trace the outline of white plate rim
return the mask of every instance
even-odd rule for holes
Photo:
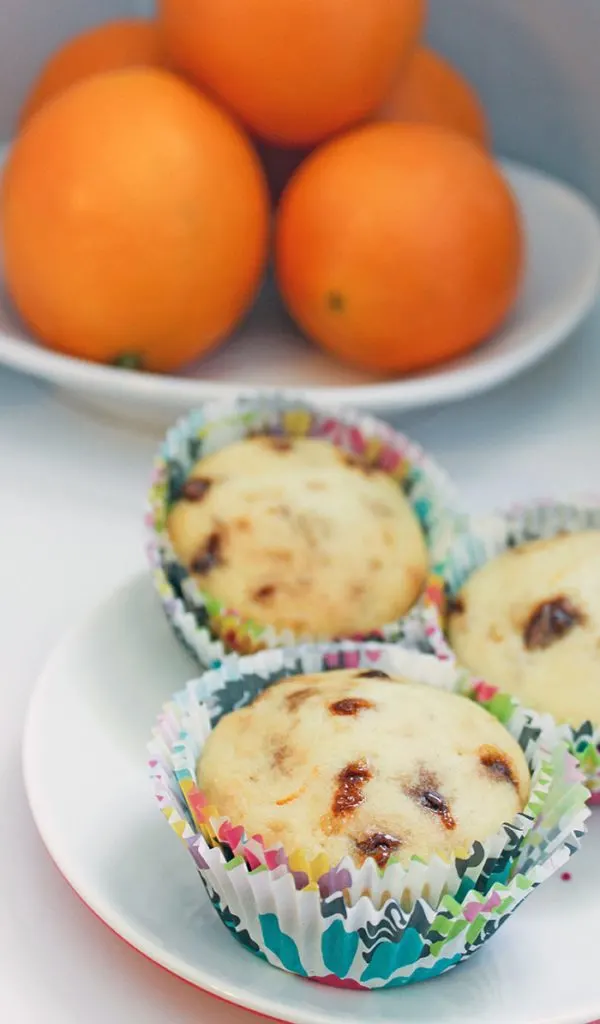
[[[240,989],[239,998],[230,998],[213,984],[209,975],[201,982],[190,972],[183,971],[179,965],[184,962],[166,952],[158,945],[140,938],[124,917],[114,910],[110,903],[77,878],[77,870],[70,866],[61,853],[60,842],[54,838],[54,827],[44,809],[44,801],[37,796],[35,763],[35,737],[38,705],[42,703],[46,691],[54,674],[54,668],[79,635],[92,625],[98,613],[138,583],[143,573],[133,573],[100,600],[91,611],[84,615],[65,632],[51,651],[37,679],[28,704],[23,731],[21,762],[26,796],[34,822],[47,852],[62,877],[80,900],[114,935],[155,965],[165,970],[171,975],[224,1002],[285,1024],[290,1018],[275,1016],[266,1009],[259,998],[245,998],[253,994]],[[202,975],[202,968],[197,968],[198,975]],[[325,1018],[318,1024],[327,1024]]]
[[[305,397],[319,403],[355,404],[373,408],[399,408],[407,410],[441,402],[452,402],[468,395],[476,395],[506,382],[524,371],[567,341],[575,326],[583,320],[594,306],[600,286],[600,215],[592,203],[581,191],[538,169],[514,160],[505,159],[500,162],[506,173],[527,177],[549,187],[586,217],[591,249],[596,250],[567,309],[551,318],[545,329],[534,335],[515,352],[499,352],[456,371],[450,362],[448,370],[412,378],[351,385],[261,386],[217,380],[143,374],[84,361],[11,337],[0,331],[0,362],[8,367],[71,389],[111,399],[128,398],[142,404],[159,401],[178,407],[190,407],[210,397],[234,397],[245,391],[267,394],[284,391],[290,393],[300,389]],[[0,166],[8,147],[0,145]]]
[[[330,1017],[316,1009],[290,1016],[289,1004],[270,996],[265,1003],[260,993],[243,988],[225,990],[212,982],[211,974],[196,966],[194,970],[186,970],[185,962],[139,934],[124,916],[115,911],[111,903],[80,878],[77,870],[61,852],[61,846],[42,799],[38,798],[35,750],[38,712],[54,675],[55,667],[81,634],[85,633],[103,611],[137,586],[147,574],[141,571],[129,575],[104,595],[94,607],[68,628],[51,651],[38,675],[28,703],[23,729],[21,763],[26,796],[35,825],[48,854],[62,877],[80,900],[115,936],[155,965],[175,977],[218,1000],[284,1024],[330,1024]],[[588,1011],[551,1018],[537,1018],[531,1024],[600,1024],[600,991],[596,1005]],[[347,1024],[354,1024],[354,1018],[347,1017]],[[300,986],[307,983],[295,978]]]

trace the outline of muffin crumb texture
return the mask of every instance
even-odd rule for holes
[[[418,599],[424,587],[429,560],[421,526],[399,484],[391,476],[324,440],[257,435],[236,443],[202,459],[192,471],[169,515],[168,530],[175,553],[202,591],[245,620],[280,631],[291,630],[298,636],[326,639],[375,631],[405,615]]]
[[[284,680],[265,690],[253,704],[223,717],[208,739],[198,765],[198,783],[212,805],[251,835],[260,834],[268,846],[282,844],[288,854],[301,849],[311,857],[324,853],[333,865],[349,855],[359,864],[370,856],[383,868],[392,856],[407,864],[415,855],[426,859],[437,853],[444,858],[469,848],[475,840],[485,841],[524,808],[529,795],[530,775],[521,747],[500,723],[483,708],[462,696],[374,671],[342,670]]]
[[[560,723],[567,723],[577,728],[587,721],[600,724],[600,530],[589,530],[531,541],[508,550],[473,573],[457,596],[450,599],[448,610],[448,636],[458,660],[473,673],[495,686],[516,696],[525,706],[550,713]]]

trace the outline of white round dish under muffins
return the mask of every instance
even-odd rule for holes
[[[147,425],[164,425],[207,398],[233,398],[249,388],[269,393],[292,388],[308,401],[394,412],[456,400],[491,388],[524,371],[566,340],[592,307],[600,283],[600,223],[597,212],[583,195],[547,175],[517,163],[504,162],[505,170],[522,207],[527,233],[528,263],[523,293],[514,314],[504,328],[480,348],[452,362],[403,379],[378,379],[335,361],[299,336],[276,297],[272,286],[267,286],[247,322],[226,345],[182,374],[165,376],[138,373],[96,364],[58,354],[36,343],[16,317],[0,280],[0,363],[59,385],[69,395],[99,410]]]
[[[227,933],[201,891],[188,853],[174,841],[155,807],[145,769],[145,745],[158,708],[195,670],[172,636],[145,574],[118,590],[60,644],[41,675],[30,706],[24,740],[24,772],[29,801],[40,832],[59,869],[82,898],[115,932],[157,963],[202,989],[267,1016],[300,1024],[351,1024],[368,1018],[372,1024],[509,1024],[587,1024],[600,1016],[600,995],[595,976],[595,943],[600,902],[596,862],[600,831],[598,811],[590,819],[590,831],[582,850],[569,865],[570,881],[555,878],[531,897],[514,922],[466,964],[442,978],[402,990],[367,994],[328,989],[286,976],[248,955]]]

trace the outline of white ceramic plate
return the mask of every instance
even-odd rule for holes
[[[193,673],[193,666],[174,641],[146,576],[136,578],[112,595],[84,624],[69,635],[51,657],[37,685],[29,710],[24,740],[24,771],[28,797],[38,828],[57,866],[81,897],[116,933],[157,963],[204,990],[270,1017],[305,1024],[394,1024],[585,1024],[600,1016],[600,988],[597,977],[597,943],[600,900],[598,853],[600,846],[600,812],[595,812],[585,847],[570,864],[571,881],[556,878],[536,892],[499,934],[469,961],[440,979],[386,992],[363,994],[330,989],[285,974],[252,957],[228,934],[211,907],[186,850],[179,844],[155,805],[146,773],[146,743],[160,705]]]
[[[249,320],[230,342],[182,376],[158,376],[135,373],[66,357],[39,346],[26,332],[11,309],[0,278],[0,363],[48,380],[108,412],[143,422],[165,423],[208,397],[232,396],[247,388],[291,388],[300,390],[308,400],[338,405],[351,404],[374,410],[398,411],[457,399],[491,388],[526,369],[567,338],[589,310],[597,294],[600,275],[600,226],[596,212],[583,196],[549,177],[518,164],[504,164],[525,216],[528,246],[528,268],[522,298],[509,323],[493,339],[469,355],[428,372],[398,380],[380,381],[334,361],[298,335],[278,300],[273,285],[267,286]]]

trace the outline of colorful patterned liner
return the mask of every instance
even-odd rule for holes
[[[195,463],[201,458],[256,432],[281,436],[322,438],[388,472],[402,487],[423,528],[432,561],[436,561],[446,547],[453,521],[454,491],[445,473],[416,445],[381,421],[349,411],[329,415],[295,399],[276,398],[269,400],[242,399],[229,402],[209,403],[180,421],[169,432],[156,458],[146,517],[148,552],[154,582],[167,616],[180,640],[205,668],[218,663],[231,649],[245,654],[265,648],[279,648],[312,641],[314,637],[294,635],[292,631],[280,632],[248,621],[200,589],[174,553],[167,530],[168,512]],[[438,621],[418,605],[402,619],[384,625],[375,633],[353,639],[375,639],[403,643],[429,650],[426,634],[436,629]]]
[[[600,502],[586,504],[541,501],[527,506],[515,506],[506,513],[478,520],[462,519],[462,527],[457,525],[456,534],[443,560],[435,566],[423,597],[424,612],[430,625],[428,637],[434,651],[440,657],[454,657],[445,632],[448,599],[456,595],[473,572],[504,551],[532,540],[551,537],[563,532],[577,532],[588,529],[600,529]],[[587,721],[577,728],[565,724],[558,727],[560,735],[578,757],[589,787],[596,798],[600,798],[600,724]],[[493,687],[481,681],[489,694],[495,692]],[[433,625],[437,617],[437,628]]]
[[[586,805],[588,794],[575,760],[560,739],[552,719],[525,710],[511,698],[487,692],[449,662],[391,645],[343,643],[288,650],[271,650],[241,659],[230,655],[221,667],[188,684],[162,711],[150,748],[150,771],[157,801],[165,817],[188,849],[216,911],[240,943],[276,967],[320,982],[351,989],[394,987],[440,975],[480,948],[536,887],[561,868],[579,848],[589,810]],[[311,862],[301,850],[288,855],[281,846],[266,848],[261,836],[247,836],[243,828],[220,815],[197,788],[196,763],[208,735],[221,716],[248,703],[265,688],[285,677],[342,667],[373,668],[465,694],[483,704],[519,740],[532,772],[532,790],[527,808],[493,837],[448,862],[434,856],[428,863],[416,858],[405,868],[394,856],[382,871],[371,858],[359,869],[349,858],[334,866],[323,855]]]

